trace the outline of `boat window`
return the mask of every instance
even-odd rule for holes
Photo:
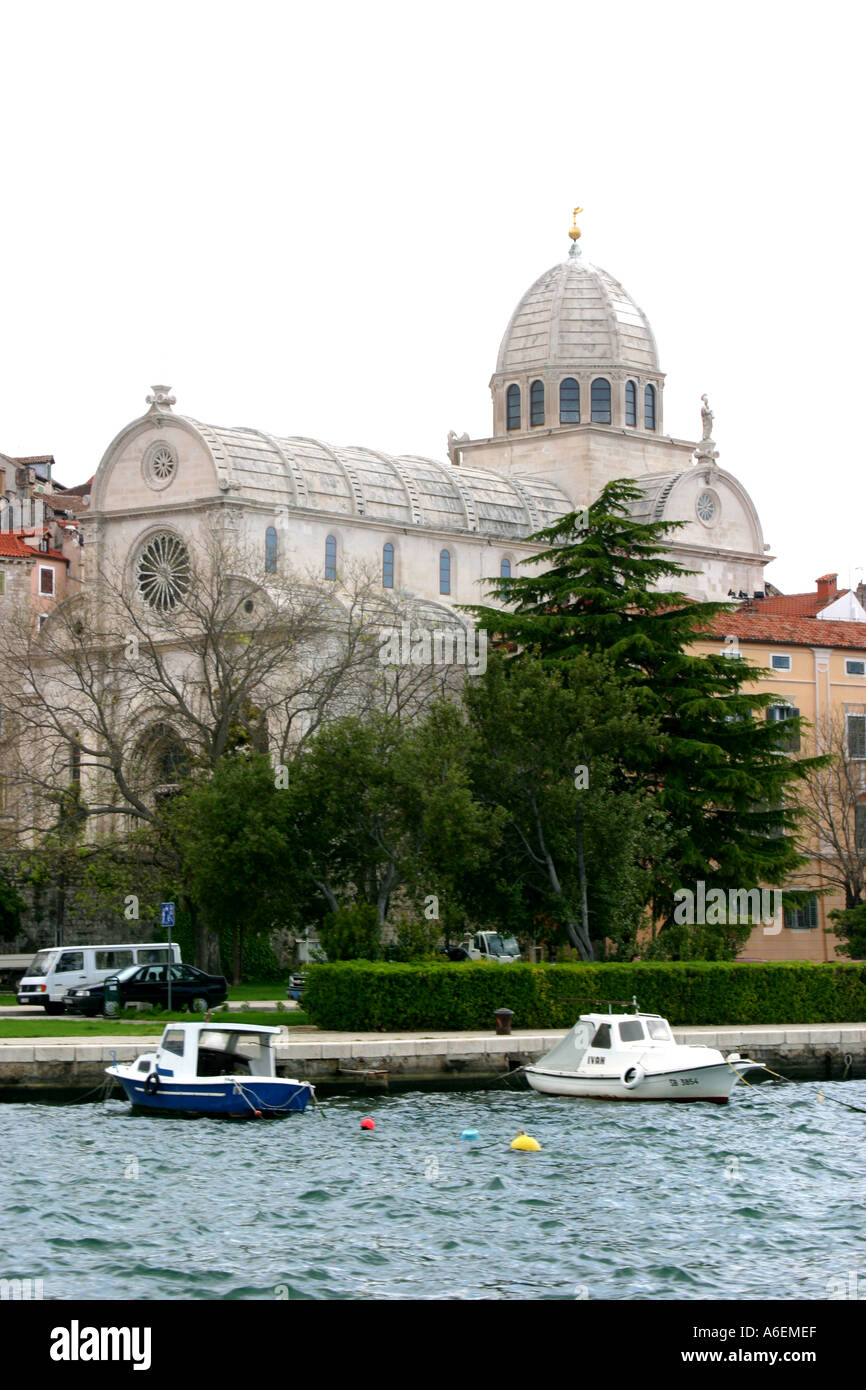
[[[620,1039],[624,1042],[638,1041],[644,1039],[644,1033],[642,1024],[637,1020],[630,1020],[619,1024]]]
[[[610,1025],[606,1023],[600,1025],[592,1041],[591,1046],[597,1048],[611,1048],[611,1032]]]
[[[143,1059],[138,1064],[137,1070],[140,1072],[149,1072],[152,1066],[150,1059]]]
[[[651,1019],[647,1021],[647,1028],[651,1039],[656,1040],[671,1041],[671,1036],[670,1029],[667,1022],[662,1019]]]
[[[183,1056],[184,1050],[184,1037],[183,1032],[179,1029],[167,1030],[163,1038],[161,1046],[164,1051],[170,1052],[178,1056]]]

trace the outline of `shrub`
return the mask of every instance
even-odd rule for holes
[[[392,964],[356,961],[309,966],[303,1005],[314,1023],[323,1028],[372,1031],[393,1029],[432,1030],[466,1029],[491,1031],[494,1009],[506,1006],[514,1011],[514,1028],[568,1027],[582,1013],[603,1011],[609,1001],[616,1012],[635,995],[643,1012],[660,1012],[676,1026],[697,1025],[853,1022],[866,1018],[866,964],[691,962],[588,963],[552,965],[469,963]]]
[[[319,938],[322,948],[330,961],[349,961],[359,959],[374,961],[381,955],[381,930],[376,909],[366,902],[358,901],[340,907],[337,911],[326,915],[320,927]]]

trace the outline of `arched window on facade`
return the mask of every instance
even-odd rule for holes
[[[440,594],[450,595],[451,591],[451,557],[449,551],[443,549],[440,553],[439,578],[439,590]]]
[[[500,578],[512,578],[512,568],[510,559],[507,557],[503,557],[500,564]]]
[[[277,566],[277,536],[276,529],[272,526],[266,527],[265,538],[265,569],[266,573],[275,573]]]
[[[383,551],[382,582],[384,588],[394,588],[394,546],[391,542],[384,544]]]
[[[74,736],[69,745],[69,761],[70,785],[79,785],[81,781],[81,746],[78,737]]]
[[[580,423],[580,401],[579,382],[573,378],[566,378],[560,384],[560,423]]]
[[[333,535],[329,535],[326,539],[325,548],[325,580],[336,580],[337,576],[337,543],[336,539]]]
[[[647,384],[645,391],[645,428],[648,430],[656,430],[656,400],[655,389],[651,384]]]
[[[598,378],[592,381],[591,390],[591,418],[593,423],[611,423],[611,391],[610,382],[603,378]]]
[[[635,382],[627,380],[625,390],[625,426],[636,427],[637,415],[637,388]]]
[[[508,389],[506,394],[507,414],[507,430],[519,430],[521,425],[521,395],[519,386],[512,384]]]
[[[531,427],[543,426],[545,422],[545,412],[544,385],[542,381],[537,380],[532,383],[530,390],[530,423]]]

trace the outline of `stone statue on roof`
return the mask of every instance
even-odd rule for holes
[[[703,394],[701,398],[703,403],[701,411],[702,423],[702,441],[712,440],[712,431],[714,415],[708,404],[708,398],[707,394]]]

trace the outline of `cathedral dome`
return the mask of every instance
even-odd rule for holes
[[[575,242],[569,257],[540,276],[519,301],[502,339],[491,387],[494,398],[494,435],[516,430],[586,423],[612,424],[657,432],[661,427],[661,390],[663,382],[654,335],[646,315],[613,276],[583,258]],[[596,390],[596,410],[591,407],[592,383],[598,377],[609,384],[607,411],[602,405],[603,388]],[[562,381],[567,383],[562,400],[557,399]],[[626,400],[626,381],[634,383]],[[510,410],[507,393],[511,387]]]

